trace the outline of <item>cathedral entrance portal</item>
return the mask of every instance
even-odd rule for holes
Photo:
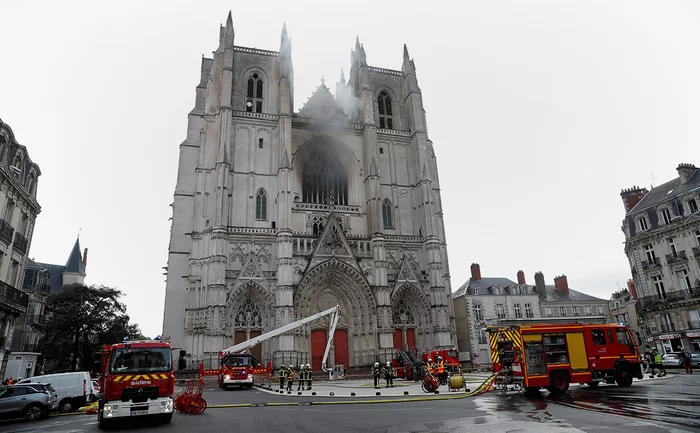
[[[333,363],[330,362],[330,353],[327,362],[327,367],[343,364],[346,368],[349,364],[349,350],[348,331],[335,329],[332,346]],[[314,371],[321,371],[322,362],[326,347],[328,330],[313,330],[311,333],[311,364]]]

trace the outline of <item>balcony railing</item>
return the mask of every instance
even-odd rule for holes
[[[11,244],[13,239],[14,229],[11,224],[4,220],[5,219],[0,219],[0,240],[4,241],[7,245]]]
[[[688,324],[688,328],[689,330],[700,329],[700,321],[689,321]]]
[[[15,232],[14,247],[14,249],[22,254],[26,254],[27,252],[28,243],[28,239],[23,236],[20,232]]]
[[[643,270],[646,270],[658,268],[662,266],[661,263],[660,259],[658,257],[654,257],[653,260],[649,261],[643,261],[641,262]]]
[[[687,260],[686,252],[683,250],[679,251],[678,251],[674,254],[667,254],[666,256],[666,260],[668,264],[674,264],[672,263],[682,262]]]
[[[694,299],[700,299],[700,287],[694,287],[687,290],[668,291],[664,296],[655,295],[642,297],[635,302],[635,308],[638,314],[642,311],[666,305],[673,302]]]
[[[0,281],[0,304],[2,304],[14,314],[19,315],[27,310],[29,300],[29,296],[21,291],[12,287],[6,283]]]
[[[27,323],[28,323],[35,326],[39,325],[40,326],[45,324],[46,322],[46,316],[44,315],[35,315],[37,314],[33,315],[27,316]]]
[[[675,327],[676,326],[672,323],[668,324],[661,324],[661,330],[664,332],[671,332],[676,330]]]

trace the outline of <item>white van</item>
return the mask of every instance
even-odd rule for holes
[[[19,381],[18,383],[35,383],[50,384],[56,390],[58,402],[58,410],[63,413],[76,411],[97,398],[93,391],[92,381],[89,372],[70,372],[64,373],[36,376]]]

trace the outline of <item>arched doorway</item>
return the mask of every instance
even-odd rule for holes
[[[400,299],[397,305],[393,308],[392,315],[392,321],[394,325],[394,332],[393,337],[394,347],[399,350],[409,351],[413,351],[416,346],[415,330],[416,328],[416,321],[409,305],[402,299]]]
[[[240,343],[256,337],[272,329],[274,325],[271,310],[273,299],[268,290],[256,282],[248,281],[236,287],[228,294],[227,299],[228,328],[226,334],[233,338],[225,345],[227,346]],[[270,356],[270,342],[266,341],[251,348],[251,353],[259,363],[264,363],[272,360]]]
[[[427,295],[413,283],[404,283],[395,289],[391,295],[392,313],[392,321],[394,332],[394,345],[397,349],[414,351],[416,349],[422,351],[433,345],[432,338],[432,333],[430,316],[431,308]]]

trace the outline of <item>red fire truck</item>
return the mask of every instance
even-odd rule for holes
[[[453,348],[451,349],[434,350],[422,354],[422,359],[424,363],[427,363],[428,359],[432,359],[433,363],[437,363],[437,358],[438,356],[442,357],[446,367],[446,371],[454,373],[460,371],[459,352]]]
[[[169,423],[173,415],[173,407],[174,379],[171,344],[158,338],[155,340],[125,341],[121,343],[103,347],[95,362],[94,373],[100,372],[100,384],[102,395],[99,401],[98,415],[100,429],[108,428],[117,418],[141,416],[157,417],[164,423]]]
[[[592,325],[576,324],[535,324],[496,327],[487,327],[489,333],[493,372],[508,371],[512,376],[522,378],[522,383],[526,390],[533,391],[545,388],[552,392],[567,392],[570,383],[585,383],[592,387],[598,386],[601,382],[626,387],[631,386],[634,378],[642,379],[643,375],[639,353],[637,349],[639,338],[635,338],[627,327],[617,324]]]

